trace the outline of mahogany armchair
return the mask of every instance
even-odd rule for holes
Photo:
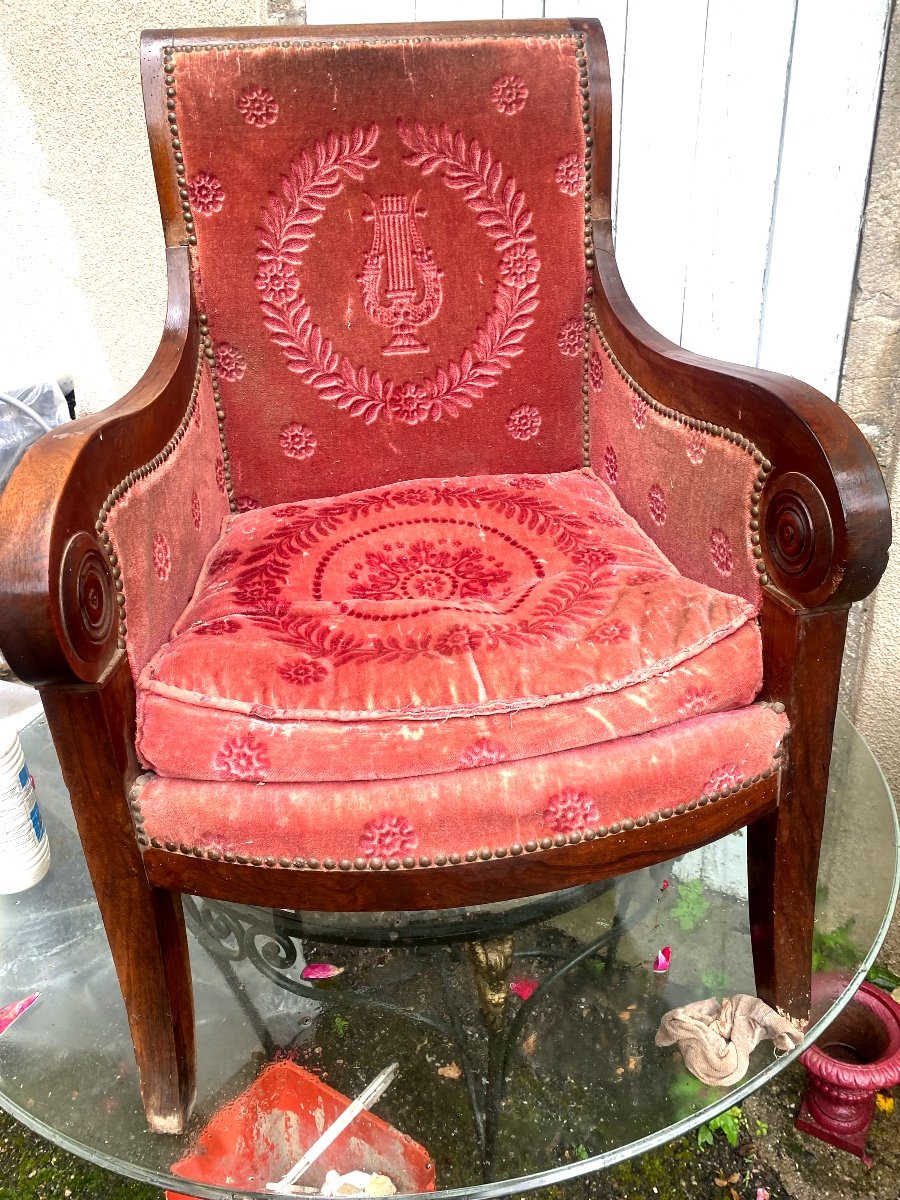
[[[116,407],[45,436],[21,462],[0,501],[0,643],[14,671],[41,689],[127,1005],[148,1121],[158,1132],[182,1129],[194,1090],[193,1007],[180,892],[270,906],[328,910],[441,908],[539,893],[658,862],[747,825],[753,942],[759,994],[802,1016],[808,1004],[814,895],[832,729],[848,605],[872,590],[884,567],[890,531],[886,493],[867,442],[837,405],[795,380],[698,358],[651,331],[631,306],[616,269],[610,219],[610,96],[606,51],[598,23],[574,21],[147,33],[141,48],[147,120],[167,247],[170,307],[160,348],[144,378]]]

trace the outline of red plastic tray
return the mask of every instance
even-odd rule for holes
[[[172,1172],[188,1180],[264,1192],[267,1183],[281,1178],[352,1101],[297,1065],[287,1061],[269,1065],[248,1089],[214,1115],[196,1139],[192,1153],[173,1165]],[[320,1189],[328,1169],[342,1174],[355,1169],[388,1175],[400,1193],[429,1192],[435,1190],[435,1168],[425,1148],[375,1115],[364,1110],[297,1182]],[[191,1200],[178,1192],[166,1191],[166,1200]]]

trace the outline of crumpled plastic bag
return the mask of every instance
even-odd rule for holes
[[[802,1039],[802,1031],[756,996],[737,994],[720,1002],[715,998],[695,1002],[669,1011],[663,1017],[655,1038],[656,1045],[662,1047],[677,1045],[687,1069],[706,1085],[729,1086],[742,1080],[748,1070],[750,1053],[762,1041],[772,1039],[776,1050],[787,1051],[798,1045]]]
[[[34,386],[0,390],[0,488],[9,476],[27,447],[46,432],[45,426],[54,427],[69,419],[68,405],[62,390],[56,380]],[[36,420],[20,408],[5,401],[4,396],[10,396],[40,419]]]

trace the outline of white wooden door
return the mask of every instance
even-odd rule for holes
[[[890,12],[890,0],[651,0],[382,0],[375,6],[356,0],[308,0],[309,23],[575,16],[597,16],[603,24],[610,52],[614,110],[613,193],[617,254],[625,283],[640,312],[665,335],[698,352],[794,374],[835,397],[839,380]]]
[[[702,353],[797,375],[834,397],[837,391],[864,203],[890,11],[890,0],[857,0],[852,6],[827,0],[689,0],[669,5],[652,0],[621,0],[626,15],[624,43],[617,51],[624,61],[617,216],[617,253],[624,280],[639,310],[668,337]]]

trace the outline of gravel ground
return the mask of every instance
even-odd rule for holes
[[[125,1180],[99,1168],[94,1168],[36,1136],[0,1110],[0,1200],[162,1200],[162,1193],[158,1190]]]

